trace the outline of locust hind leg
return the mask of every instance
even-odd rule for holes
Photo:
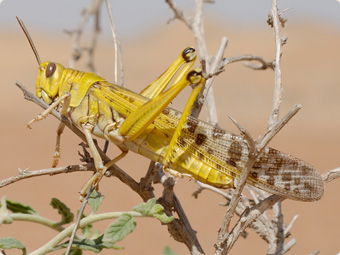
[[[190,81],[192,85],[193,89],[186,104],[172,137],[169,145],[166,151],[164,156],[163,161],[164,170],[172,175],[176,177],[184,177],[186,176],[191,178],[193,177],[189,174],[180,173],[176,171],[169,168],[169,166],[174,159],[179,155],[176,155],[176,147],[178,140],[182,133],[182,131],[187,121],[187,117],[188,117],[191,111],[193,105],[198,96],[205,84],[205,80],[201,73],[197,72],[196,76],[192,76]]]
[[[202,79],[201,73],[196,71],[191,71],[185,68],[181,73],[178,81],[176,82],[166,91],[153,98],[138,108],[128,116],[119,128],[119,132],[121,136],[123,136],[125,140],[133,140],[140,136],[143,132],[159,115],[171,102],[184,88],[196,82],[196,78]]]
[[[184,65],[189,71],[193,65],[196,59],[196,56],[195,49],[190,47],[185,48],[182,52],[177,58],[162,75],[161,75],[154,81],[141,91],[139,94],[151,99],[154,98],[160,94],[164,91],[166,87],[174,76],[177,71]],[[181,73],[182,73],[186,72],[182,70]]]

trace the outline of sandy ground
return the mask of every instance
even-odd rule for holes
[[[293,104],[301,103],[304,109],[272,140],[272,146],[310,162],[323,173],[340,165],[339,156],[340,126],[339,109],[340,83],[339,68],[340,50],[340,32],[329,26],[306,24],[302,25],[289,25],[285,32],[288,37],[288,43],[284,48],[283,65],[284,100],[281,113],[286,113]],[[0,69],[1,73],[0,112],[1,118],[0,132],[1,142],[0,152],[2,164],[0,179],[16,174],[18,168],[35,170],[50,167],[54,146],[57,123],[52,117],[45,121],[35,124],[33,130],[27,130],[25,123],[42,110],[38,107],[24,100],[20,91],[13,84],[18,80],[33,91],[37,67],[31,51],[20,31],[9,31],[2,28],[0,33],[1,55]],[[216,79],[215,88],[220,125],[226,129],[236,131],[226,115],[234,117],[256,137],[264,132],[271,105],[271,99],[274,76],[272,71],[255,71],[247,69],[241,64],[234,64],[227,67],[225,72]],[[291,232],[297,243],[289,254],[307,254],[318,249],[323,254],[335,254],[340,251],[339,242],[340,226],[339,215],[340,211],[339,180],[326,185],[324,197],[319,202],[307,203],[286,200],[283,204],[284,219],[287,223],[296,213],[300,216]],[[132,90],[139,91],[162,72],[184,47],[194,44],[191,35],[178,22],[150,33],[146,36],[123,42],[125,82]],[[19,182],[1,189],[0,195],[29,204],[42,214],[57,220],[58,214],[48,205],[52,196],[59,198],[76,211],[79,206],[78,193],[82,185],[89,177],[89,172],[47,177],[40,177]],[[191,195],[198,187],[188,180],[178,180],[176,191],[206,253],[212,254],[217,232],[226,208],[219,205],[224,200],[216,194],[205,192],[196,200]],[[223,26],[210,25],[206,28],[210,51],[215,51],[222,35],[227,35],[230,41],[226,54],[232,56],[251,53],[270,59],[274,56],[273,35],[269,29],[229,25]],[[168,245],[179,254],[188,254],[186,247],[172,239],[164,226],[152,219],[139,219],[136,231],[120,243],[125,249],[114,254],[161,254],[164,247]],[[104,179],[100,187],[105,199],[100,212],[129,210],[142,200],[116,179]],[[32,250],[51,239],[56,233],[44,227],[24,222],[16,222],[11,225],[1,225],[0,237],[15,236]],[[68,38],[60,33],[50,36],[34,31],[33,35],[42,58],[67,64],[70,51]],[[98,73],[112,81],[113,50],[109,38],[101,37],[96,59]],[[265,254],[266,244],[250,230],[248,238],[238,240],[231,254]],[[62,165],[79,163],[77,153],[79,140],[67,130],[62,142]],[[146,171],[149,162],[131,152],[119,165],[135,178],[141,178]],[[189,91],[185,91],[173,105],[180,110]],[[102,229],[109,222],[97,225]],[[20,254],[12,250],[9,254]],[[107,251],[102,254],[112,254]]]

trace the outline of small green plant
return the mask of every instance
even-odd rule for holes
[[[150,199],[146,202],[135,206],[132,211],[120,212],[96,213],[99,207],[103,201],[104,197],[96,191],[92,191],[88,202],[91,208],[91,214],[82,216],[78,227],[83,231],[74,238],[70,255],[81,254],[85,250],[98,253],[104,249],[123,249],[116,244],[123,239],[135,229],[137,224],[136,217],[153,217],[166,224],[171,222],[174,218],[165,215],[163,205],[157,204],[155,198]],[[38,249],[29,254],[45,254],[50,252],[67,248],[69,241],[68,239],[71,235],[74,228],[74,223],[75,215],[66,204],[56,198],[52,198],[50,205],[57,210],[61,218],[58,222],[42,216],[30,206],[17,202],[12,201],[4,197],[1,199],[0,216],[0,223],[5,224],[11,224],[17,220],[30,222],[44,225],[53,229],[59,232],[55,237]],[[27,253],[25,245],[15,238],[7,237],[0,239],[0,249],[6,250],[9,249],[21,249],[23,254]],[[103,233],[94,228],[93,224],[100,221],[109,219],[115,219],[115,221],[109,224]],[[168,252],[164,254],[173,254]]]

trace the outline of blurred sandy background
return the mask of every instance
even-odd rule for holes
[[[323,173],[340,165],[340,120],[339,116],[340,78],[339,72],[340,46],[339,26],[313,20],[302,22],[288,22],[284,34],[288,36],[288,41],[283,50],[283,61],[282,66],[284,90],[283,115],[287,112],[293,104],[301,103],[304,107],[298,114],[272,141],[271,146],[294,155],[311,163]],[[37,65],[29,46],[18,28],[10,29],[2,25],[0,36],[1,75],[0,110],[1,119],[0,132],[1,142],[0,153],[2,162],[1,179],[17,174],[17,168],[34,170],[50,167],[55,140],[55,133],[58,123],[53,117],[34,125],[33,130],[27,129],[25,124],[42,109],[24,100],[22,94],[13,84],[17,81],[34,90]],[[274,75],[272,71],[252,71],[240,64],[231,64],[216,80],[214,86],[217,102],[220,125],[228,130],[237,131],[227,119],[227,114],[236,119],[256,137],[265,131],[267,117],[270,111]],[[191,34],[178,21],[168,25],[162,24],[141,35],[122,40],[126,86],[138,92],[161,73],[180,52],[184,47],[194,44]],[[307,254],[318,249],[323,254],[335,254],[339,252],[340,214],[339,180],[326,185],[324,197],[319,202],[305,203],[287,200],[283,204],[284,219],[287,224],[296,213],[300,216],[292,230],[292,235],[298,242],[288,254]],[[41,177],[22,181],[1,189],[0,195],[31,205],[42,215],[58,219],[57,213],[48,205],[52,197],[58,197],[76,211],[80,205],[78,192],[91,173],[75,173],[49,177]],[[226,35],[230,40],[225,56],[248,54],[259,55],[270,61],[274,55],[273,33],[265,24],[265,17],[262,25],[256,24],[252,26],[221,22],[211,17],[205,30],[210,52],[214,52],[222,35]],[[196,200],[191,195],[198,186],[187,180],[178,180],[176,191],[206,253],[212,255],[217,233],[226,209],[218,204],[224,202],[222,197],[206,191]],[[188,254],[186,247],[172,240],[164,226],[154,219],[138,219],[137,229],[118,245],[126,247],[120,251],[107,251],[103,254],[160,254],[167,244],[178,254]],[[29,27],[42,59],[67,64],[70,52],[69,38],[58,29],[52,34]],[[140,198],[114,178],[101,181],[101,192],[106,196],[100,212],[129,210],[135,205],[141,202]],[[14,236],[33,250],[50,240],[56,233],[42,226],[23,222],[16,222],[11,225],[1,225],[0,237]],[[97,72],[112,81],[113,48],[109,35],[100,36],[96,58]],[[266,244],[250,229],[248,238],[238,240],[231,254],[265,254]],[[79,162],[77,154],[79,140],[67,130],[62,141],[62,159],[60,165],[75,164]],[[148,164],[147,160],[131,153],[118,164],[137,180],[145,174]],[[173,105],[180,110],[188,92],[188,90]],[[110,222],[98,225],[101,229]],[[13,250],[7,254],[20,254]],[[118,151],[112,149],[112,155]]]

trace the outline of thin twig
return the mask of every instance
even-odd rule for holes
[[[300,215],[294,215],[294,216],[285,228],[284,230],[284,234],[285,238],[289,237],[290,233],[290,231],[295,223],[299,216]]]
[[[6,186],[24,179],[45,175],[55,175],[65,173],[77,172],[82,171],[95,171],[95,169],[94,165],[90,163],[91,164],[77,165],[70,165],[65,167],[51,168],[32,171],[18,169],[19,173],[18,175],[7,178],[0,181],[0,188]]]
[[[193,192],[192,196],[195,196],[193,197],[198,198],[198,196],[204,189],[209,190],[222,196],[228,200],[232,199],[231,198],[231,194],[230,196],[229,192],[225,192],[215,187],[208,184],[203,183],[199,181],[197,181],[195,182],[199,185],[199,189],[194,192]]]
[[[65,252],[65,255],[69,255],[71,251],[72,245],[74,241],[75,235],[76,237],[76,232],[80,224],[80,222],[83,216],[84,211],[88,202],[89,198],[93,191],[94,191],[95,187],[93,187],[88,190],[88,191],[85,198],[83,200],[80,208],[78,211],[78,215],[75,223],[68,243],[67,248]]]
[[[312,252],[308,255],[316,255],[320,254],[320,251],[317,250],[317,251]],[[338,252],[338,254],[339,254],[339,253]]]
[[[301,105],[295,105],[291,111],[283,118],[280,121],[280,105],[281,105],[283,89],[282,84],[281,61],[283,41],[282,41],[280,33],[280,25],[284,24],[280,22],[280,18],[277,4],[277,0],[272,0],[272,6],[271,13],[272,25],[274,29],[276,50],[275,51],[274,69],[275,75],[275,84],[273,94],[272,110],[268,120],[268,125],[267,132],[263,135],[259,141],[257,149],[260,153],[273,137],[280,131],[282,127],[286,125],[289,120],[301,109]],[[281,201],[275,205],[273,209],[274,217],[274,221],[276,224],[276,239],[275,246],[269,246],[269,249],[275,250],[275,254],[284,254],[284,242],[285,238],[283,222],[283,217],[281,205]],[[296,243],[292,243],[292,247],[293,245]],[[291,249],[289,247],[287,250]]]
[[[275,63],[274,69],[275,73],[275,85],[274,89],[273,98],[272,112],[269,118],[268,122],[268,126],[270,127],[279,119],[280,107],[282,99],[282,90],[283,92],[282,83],[281,64],[282,48],[283,44],[281,39],[280,30],[280,21],[277,4],[277,0],[272,0],[272,5],[271,16],[272,18],[275,37],[276,52],[275,57],[274,63]]]
[[[171,216],[173,207],[180,218],[174,220],[173,223],[168,225],[168,230],[171,235],[176,239],[174,240],[180,241],[186,244],[190,251],[192,255],[203,255],[204,252],[196,236],[196,231],[192,229],[192,228],[179,200],[175,194],[173,189],[175,184],[174,178],[163,175],[166,178],[162,178],[162,182],[164,189],[162,195],[162,197],[157,201],[164,206],[166,214]],[[178,235],[178,233],[182,233],[184,232],[188,233],[185,235]],[[182,240],[179,240],[178,237],[182,237]]]
[[[111,1],[109,0],[105,0],[106,7],[108,14],[110,22],[110,26],[114,48],[114,78],[113,82],[122,86],[124,85],[124,72],[123,67],[121,45],[119,40],[116,34],[115,27],[113,20],[112,10]]]
[[[244,134],[244,138],[248,141],[249,147],[249,158],[235,186],[236,186],[231,199],[230,204],[226,213],[222,224],[218,234],[217,251],[222,252],[224,248],[222,246],[226,244],[225,242],[228,238],[228,229],[232,218],[236,210],[238,204],[241,198],[241,194],[246,183],[247,178],[252,167],[257,157],[254,144],[256,144],[246,129],[244,128],[233,119],[231,118],[233,122],[239,129],[242,134]]]
[[[126,212],[113,212],[98,214],[90,215],[80,220],[79,228],[83,228],[83,227],[96,222],[111,219],[116,218],[124,214],[128,214],[134,217],[147,217],[149,216],[145,216],[140,213],[133,211],[130,211]],[[53,250],[54,247],[67,237],[70,236],[74,228],[74,224],[73,224],[64,229],[64,230],[54,237],[48,242],[41,247],[34,251],[29,254],[31,255],[40,255],[45,254]]]
[[[276,226],[276,241],[275,254],[281,254],[283,250],[284,246],[285,235],[284,234],[284,225],[282,210],[281,204],[282,205],[281,201],[278,201],[273,207],[273,215],[275,220],[274,222]]]
[[[246,63],[245,65],[250,68],[256,70],[265,70],[269,68],[270,69],[274,70],[274,66],[273,62],[269,62],[265,61],[262,57],[250,55],[243,55],[241,56],[225,58],[223,61],[222,65],[223,67],[226,65],[233,63],[244,61],[250,61],[250,63]],[[258,64],[253,64],[254,61],[258,62]]]
[[[183,22],[193,33],[196,43],[198,51],[198,55],[203,67],[206,72],[205,76],[209,78],[221,72],[220,68],[223,54],[225,49],[227,45],[227,41],[226,37],[222,38],[221,45],[215,58],[212,58],[216,61],[212,64],[216,65],[216,68],[212,68],[211,59],[208,53],[206,41],[205,40],[203,22],[203,5],[205,1],[201,0],[195,0],[195,13],[193,18],[187,18],[181,10],[174,4],[172,0],[165,0],[174,14],[174,18],[179,20]],[[194,104],[191,113],[191,115],[197,118],[201,111],[203,105],[205,102],[208,110],[208,119],[213,123],[217,123],[217,113],[214,96],[213,88],[207,88],[211,86],[209,85],[204,88],[199,95]]]
[[[87,68],[91,71],[94,72],[96,71],[94,62],[95,51],[97,44],[98,37],[101,30],[100,25],[100,8],[97,8],[95,13],[94,16],[93,32],[90,43],[90,46],[82,48],[84,49],[82,50],[87,50],[88,54]]]
[[[93,55],[99,30],[99,23],[95,21],[94,33],[92,39],[92,45],[86,48],[82,47],[80,42],[83,31],[91,16],[94,16],[96,21],[98,21],[99,11],[103,0],[92,0],[87,7],[83,9],[82,14],[82,19],[78,26],[74,30],[70,31],[64,31],[71,36],[72,44],[72,52],[71,57],[69,61],[69,66],[73,69],[78,61],[79,61],[83,54],[84,50],[89,53],[89,60],[88,65],[92,72],[94,71]]]
[[[169,21],[176,19],[180,20],[186,24],[189,28],[190,29],[192,29],[191,20],[187,18],[181,10],[176,6],[172,0],[165,0],[165,1],[173,12],[174,13],[174,17]]]
[[[208,111],[208,115],[209,117],[208,121],[211,123],[216,125],[218,121],[217,117],[217,113],[215,100],[214,93],[212,89],[212,85],[215,79],[215,75],[214,75],[209,79],[208,79],[205,85],[205,89],[203,90],[202,95],[203,100],[206,99],[206,107]],[[214,74],[220,72],[220,65],[223,58],[224,53],[228,44],[228,40],[227,37],[222,37],[219,48],[218,49],[215,55],[211,64],[211,65],[207,64],[207,67],[209,71],[209,74]],[[197,107],[195,108],[194,108],[192,112],[194,116],[199,115],[193,111],[196,110],[194,111],[202,110]]]
[[[291,118],[295,116],[302,107],[300,104],[296,104],[298,105],[294,105],[290,111],[280,120],[276,121],[266,132],[258,141],[256,146],[256,150],[258,151],[262,151],[277,133],[289,122]]]
[[[270,245],[276,241],[274,238],[275,236],[275,227],[272,221],[266,216],[265,212],[257,218],[250,224],[250,228],[251,228],[265,241]],[[199,189],[192,194],[194,197],[198,196],[200,192],[206,189],[218,194],[224,197],[228,202],[227,204],[229,204],[231,200],[232,196],[232,191],[230,190],[224,192],[210,185],[206,184],[197,181],[195,182],[199,185]],[[237,207],[235,211],[238,216],[241,216],[246,209],[252,206],[250,205],[254,203],[244,196],[242,196],[240,201],[237,205]]]
[[[286,244],[284,244],[282,251],[281,251],[278,253],[276,254],[279,255],[284,254],[288,252],[296,243],[296,240],[294,239],[289,240]]]
[[[328,173],[324,173],[322,176],[323,181],[327,183],[328,182],[330,182],[340,177],[340,167],[336,168],[327,172]]]
[[[229,254],[227,253],[229,252],[240,235],[250,224],[266,210],[272,207],[274,204],[283,199],[283,198],[277,195],[271,195],[271,196],[262,201],[258,204],[257,204],[249,210],[245,210],[244,214],[242,215],[241,215],[240,219],[233,228],[229,234],[227,239],[224,239],[226,243],[221,245],[221,247],[227,247],[218,251],[217,249],[216,254],[221,255]]]

